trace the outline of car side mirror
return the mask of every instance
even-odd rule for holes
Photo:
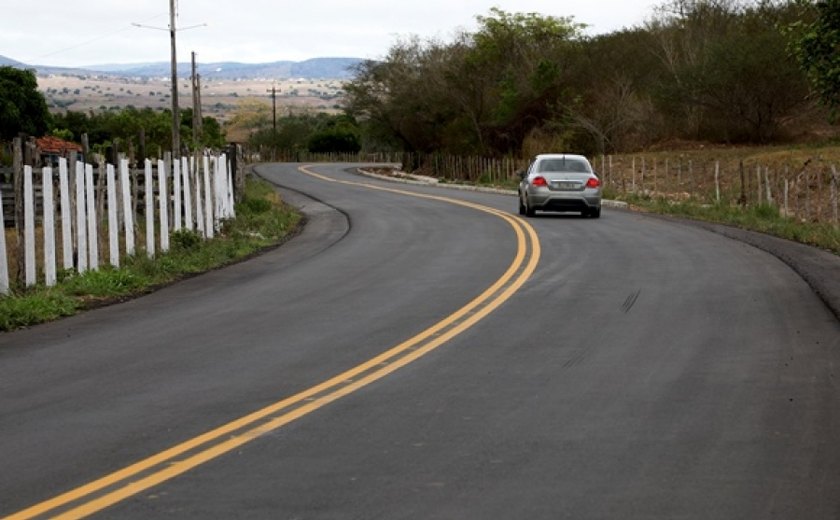
[[[517,172],[517,174],[520,180],[524,180],[527,174],[527,171],[523,170]]]

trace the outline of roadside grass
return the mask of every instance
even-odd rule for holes
[[[837,203],[831,193],[832,174],[840,164],[840,147],[834,142],[820,144],[773,146],[710,146],[688,143],[682,150],[667,143],[663,149],[613,156],[607,161],[599,156],[594,164],[609,174],[604,198],[628,202],[633,209],[729,225],[805,243],[840,255],[840,229],[833,216]],[[716,164],[719,169],[719,193],[715,188]],[[789,205],[785,185],[786,181],[790,185]],[[631,184],[636,186],[636,192],[630,189]]]
[[[830,223],[806,222],[783,216],[777,207],[767,204],[743,207],[729,204],[703,204],[696,201],[675,201],[662,197],[633,194],[621,195],[607,191],[606,197],[626,201],[633,209],[733,226],[743,229],[760,232],[810,245],[840,255],[840,228]]]
[[[58,284],[52,288],[41,285],[26,289],[15,288],[9,296],[0,296],[0,331],[8,331],[72,315],[82,310],[115,302],[146,293],[155,288],[195,274],[211,270],[249,257],[260,251],[278,244],[297,229],[301,221],[301,215],[282,201],[273,187],[264,181],[248,178],[241,203],[236,206],[236,218],[224,223],[218,235],[210,240],[205,240],[196,232],[183,230],[172,234],[170,238],[170,251],[150,259],[143,253],[122,259],[120,268],[105,266],[98,270],[78,274],[72,271],[62,271],[58,277]]]

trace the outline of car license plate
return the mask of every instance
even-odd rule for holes
[[[580,187],[580,183],[572,181],[558,181],[553,183],[554,187],[560,190],[576,190]]]

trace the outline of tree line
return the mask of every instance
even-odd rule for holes
[[[71,141],[79,142],[85,134],[92,151],[102,153],[114,150],[138,157],[161,156],[162,152],[171,148],[171,111],[129,107],[116,111],[92,112],[88,113],[73,111],[51,114],[43,95],[37,90],[37,79],[34,71],[4,66],[0,68],[0,142],[8,143],[20,134],[39,137],[49,134]],[[202,117],[202,131],[196,143],[193,137],[193,109],[183,109],[181,113],[180,141],[190,149],[213,148],[218,149],[224,147],[226,141],[221,123],[212,117]],[[9,163],[11,159],[8,154],[0,152],[0,162]]]
[[[362,62],[346,85],[345,114],[291,114],[272,117],[270,107],[260,102],[258,109],[239,107],[225,127],[229,132],[241,127],[246,141],[254,147],[315,152],[384,152],[436,153],[481,157],[528,156],[543,150],[573,150],[588,154],[617,153],[681,139],[717,143],[782,143],[837,117],[840,97],[840,0],[665,0],[644,25],[597,36],[586,36],[584,26],[571,18],[491,10],[487,16],[477,16],[478,30],[461,32],[450,41],[405,38],[392,46],[383,60]],[[0,141],[8,141],[21,132],[38,136],[49,132],[75,141],[87,133],[92,149],[168,150],[170,139],[169,112],[130,108],[115,112],[50,114],[33,72],[0,66]],[[189,148],[222,146],[226,138],[218,120],[203,117],[203,134],[199,143],[192,143],[192,110],[182,112],[181,141]]]
[[[645,25],[598,36],[585,36],[584,27],[572,18],[491,10],[487,16],[477,16],[478,30],[457,35],[452,41],[405,39],[392,46],[384,60],[360,63],[355,78],[346,84],[348,114],[359,119],[365,149],[486,156],[527,156],[537,151],[569,149],[591,154],[627,151],[674,139],[723,143],[769,143],[793,139],[799,131],[824,122],[836,105],[840,66],[837,53],[840,0],[813,2],[802,0],[670,0],[658,7]]]

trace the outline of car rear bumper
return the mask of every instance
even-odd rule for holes
[[[532,207],[537,210],[562,212],[567,211],[583,211],[601,207],[601,197],[598,195],[592,195],[588,196],[583,194],[578,196],[569,195],[552,194],[544,197],[534,196],[529,198]]]

